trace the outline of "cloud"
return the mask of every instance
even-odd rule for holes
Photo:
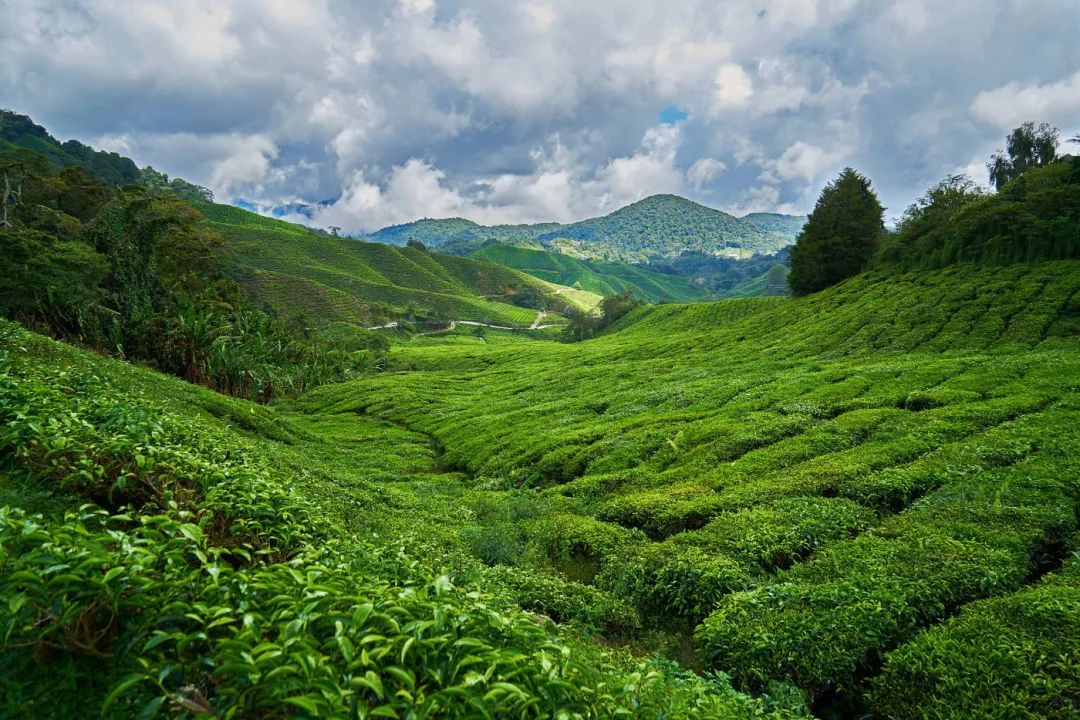
[[[753,83],[750,77],[740,65],[732,63],[728,63],[717,69],[715,77],[714,100],[713,106],[715,110],[720,111],[727,108],[746,106],[753,94]]]
[[[819,146],[801,141],[797,141],[788,147],[771,165],[771,169],[780,180],[793,180],[800,179],[809,183],[819,179],[825,170],[832,169],[841,157],[841,153],[827,150]]]
[[[1080,125],[1080,70],[1071,75],[1052,83],[1024,85],[1018,82],[1012,82],[993,90],[979,93],[971,106],[971,113],[978,120],[995,126],[1000,130],[1010,130],[1029,120],[1065,124]]]
[[[706,184],[726,169],[726,165],[722,161],[709,157],[697,159],[687,170],[687,178],[692,184],[695,189],[700,191]]]
[[[213,187],[223,196],[265,202],[330,202],[344,228],[453,212],[475,218],[576,220],[652,192],[679,192],[724,208],[808,210],[824,181],[843,162],[870,175],[888,207],[904,207],[940,177],[1000,145],[1005,131],[1027,119],[1066,125],[1080,115],[1080,53],[1071,28],[1080,27],[1080,5],[1074,0],[876,0],[762,0],[758,3],[643,0],[529,0],[520,4],[493,0],[104,0],[8,0],[0,4],[0,96],[10,108],[30,114],[59,137],[112,143],[142,164]],[[657,110],[670,107],[685,112],[671,115],[672,131],[657,126]]]

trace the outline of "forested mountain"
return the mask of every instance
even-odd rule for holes
[[[604,216],[566,225],[548,224],[485,227],[461,218],[441,220],[427,219],[383,229],[367,236],[371,240],[403,245],[409,240],[418,240],[429,246],[445,248],[452,252],[471,252],[484,242],[493,241],[538,249],[546,249],[580,258],[639,263],[673,260],[686,253],[702,253],[723,257],[745,258],[755,254],[772,254],[792,243],[805,221],[804,217],[761,213],[739,218],[674,195],[655,195]]]
[[[153,189],[168,188],[181,198],[192,200],[213,200],[213,194],[205,188],[187,182],[179,178],[172,179],[149,166],[140,170],[132,160],[117,153],[96,150],[75,140],[69,140],[62,143],[49,134],[45,128],[36,124],[29,117],[7,110],[0,109],[0,151],[21,148],[35,152],[46,158],[55,168],[79,167],[89,178],[103,182],[111,186],[138,185]]]
[[[766,221],[760,216],[751,220],[742,219],[674,195],[655,195],[647,198],[602,217],[567,225],[542,234],[539,239],[546,247],[581,257],[639,263],[672,260],[685,253],[700,253],[741,258],[757,254],[772,254],[793,242],[800,219],[794,217],[790,222]]]
[[[462,218],[424,219],[404,224],[387,227],[365,236],[368,240],[404,246],[408,241],[418,241],[427,246],[459,254],[467,254],[483,243],[493,241],[531,247],[540,248],[539,239],[540,235],[560,227],[558,223],[549,223],[529,225],[508,225],[484,226]]]

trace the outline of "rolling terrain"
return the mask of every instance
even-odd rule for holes
[[[533,249],[546,249],[579,258],[640,264],[675,259],[686,253],[746,258],[756,254],[773,254],[792,243],[805,221],[804,217],[759,213],[739,218],[674,195],[654,195],[603,216],[565,225],[549,224],[486,227],[460,218],[437,220],[428,219],[382,229],[367,236],[369,240],[401,245],[412,239],[431,247],[445,248],[452,252],[467,253],[490,241]]]
[[[347,322],[358,324],[374,324],[410,314],[444,320],[468,320],[527,327],[535,317],[537,310],[512,304],[517,294],[528,290],[553,309],[567,305],[587,309],[595,306],[597,300],[583,293],[572,293],[497,264],[420,250],[313,233],[306,228],[229,206],[201,203],[196,206],[225,241],[227,257],[255,296],[284,314],[302,314],[314,323]]]
[[[470,253],[469,257],[480,259],[506,266],[560,285],[575,287],[604,296],[614,295],[622,291],[629,291],[646,302],[685,301],[701,299],[708,296],[703,290],[695,286],[690,278],[653,272],[646,267],[620,263],[582,260],[563,254],[496,243],[492,243]]]
[[[1069,156],[1024,169],[992,194],[956,176],[934,186],[887,232],[869,179],[848,168],[826,188],[791,257],[792,276],[814,282],[794,295],[701,301],[695,286],[624,263],[575,259],[506,241],[479,250],[537,275],[481,259],[331,236],[207,200],[204,190],[146,168],[127,186],[21,147],[0,147],[4,175],[0,318],[0,716],[7,718],[561,718],[803,718],[1069,720],[1080,716],[1080,161]],[[678,265],[731,294],[775,291],[787,273],[772,255],[734,261],[684,247],[690,228],[659,267]],[[604,244],[604,228],[616,228],[622,251],[695,210],[677,198],[658,198],[575,231],[577,241]],[[24,118],[0,131],[64,149]],[[794,220],[758,215],[763,232],[791,232]],[[740,284],[724,278],[723,263],[740,263]],[[622,293],[630,288],[666,302],[648,304]],[[717,228],[701,217],[699,239]],[[584,285],[620,293],[601,299]]]
[[[3,468],[4,503],[44,514],[38,521],[5,509],[0,539],[21,572],[0,581],[27,597],[8,631],[27,638],[39,608],[62,596],[72,611],[143,588],[110,611],[117,629],[111,647],[148,648],[112,655],[109,673],[80,674],[94,656],[63,660],[49,689],[24,683],[25,652],[8,650],[4,698],[34,717],[49,717],[57,687],[95,705],[113,686],[112,713],[123,717],[164,696],[269,711],[287,705],[306,717],[338,712],[347,697],[393,713],[419,703],[430,712],[461,713],[465,687],[485,687],[487,707],[544,717],[562,708],[604,718],[620,707],[671,717],[796,717],[801,692],[815,712],[915,718],[926,708],[991,708],[1000,717],[1035,707],[1036,716],[1064,718],[1076,707],[1077,585],[1077,404],[1080,262],[1062,261],[991,269],[960,267],[925,273],[864,275],[806,299],[763,298],[641,308],[598,339],[571,345],[512,337],[432,336],[392,351],[390,371],[267,407],[230,399],[154,373],[84,353],[5,325],[2,357],[6,447],[22,448]],[[141,529],[107,518],[108,509],[142,494],[127,476],[182,495],[194,515]],[[730,674],[736,690],[584,642],[581,628],[626,649],[657,648],[690,666]],[[226,538],[256,553],[250,563],[214,561],[208,553]],[[72,420],[48,426],[10,414],[18,406]],[[451,673],[466,650],[494,676]],[[88,497],[105,504],[107,515],[61,515]],[[213,691],[197,665],[204,652],[213,659]],[[43,550],[23,556],[23,538],[40,538]],[[192,636],[200,649],[172,660]],[[194,565],[175,564],[170,553],[189,554]],[[199,475],[207,461],[221,468],[218,475]],[[630,674],[650,679],[629,692]],[[103,469],[80,480],[80,467]],[[154,607],[185,608],[181,616]]]
[[[1052,718],[1071,701],[996,682],[994,661],[951,664],[1002,647],[998,635],[981,635],[973,624],[989,620],[1018,641],[1009,654],[1014,680],[1077,690],[1077,677],[1066,665],[1041,666],[1039,647],[1068,658],[1080,632],[1074,598],[1078,500],[1075,390],[1080,322],[1078,262],[1062,262],[991,270],[954,269],[921,275],[862,277],[805,300],[768,298],[643,309],[597,340],[570,347],[528,348],[471,346],[408,348],[394,359],[399,372],[317,391],[300,404],[311,412],[358,412],[431,437],[443,467],[456,470],[466,486],[494,494],[472,531],[496,544],[475,546],[488,561],[580,582],[636,609],[647,626],[694,629],[702,665],[729,673],[743,690],[762,691],[775,681],[794,682],[820,710],[917,718],[920,707],[1033,702]],[[1029,596],[1048,597],[1068,630],[1054,641],[1011,613]],[[500,512],[524,488],[533,488],[545,508],[540,518]],[[906,686],[932,687],[911,699]]]

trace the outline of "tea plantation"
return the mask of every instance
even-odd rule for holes
[[[694,717],[1073,718],[1080,714],[1080,261],[865,274],[806,298],[756,298],[639,308],[594,340],[565,344],[493,331],[483,338],[462,330],[393,347],[386,372],[262,406],[44,339],[6,321],[0,327],[0,716],[20,718],[79,717]]]
[[[555,286],[510,268],[483,261],[435,253],[412,247],[399,247],[313,233],[306,228],[230,206],[207,203],[195,203],[210,227],[222,235],[228,260],[249,292],[282,315],[300,315],[312,323],[346,322],[369,325],[412,313],[445,320],[466,319],[500,325],[527,327],[537,315],[534,307],[592,309],[600,297]],[[527,308],[513,302],[525,292],[535,296]]]

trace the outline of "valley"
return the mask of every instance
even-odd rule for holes
[[[811,216],[727,215],[673,196],[655,196],[605,217],[567,225],[501,227],[496,237],[433,238],[443,230],[475,232],[467,221],[422,221],[392,230],[393,242],[368,242],[214,203],[210,191],[83,145],[60,144],[22,115],[0,114],[4,265],[0,266],[0,685],[3,718],[514,718],[907,719],[976,717],[1072,720],[1080,703],[1080,158],[1064,155],[1021,170],[992,193],[954,175],[933,186],[889,229],[870,180],[849,167],[826,185]]]

